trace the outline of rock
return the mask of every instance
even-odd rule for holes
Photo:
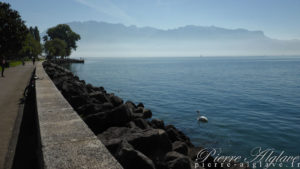
[[[87,104],[87,98],[88,100],[87,96],[79,95],[75,96],[71,96],[68,100],[72,106],[76,109],[76,108]]]
[[[132,113],[133,120],[134,119],[143,118],[143,114],[139,113]]]
[[[194,162],[196,160],[198,153],[202,150],[204,149],[201,147],[189,147],[188,155]]]
[[[111,110],[106,112],[107,114],[107,119],[111,124],[111,126],[122,126],[127,123],[132,119],[132,114],[129,109],[127,105],[123,104]]]
[[[131,109],[134,111],[137,107],[132,101],[126,101],[125,105],[126,103],[129,107]]]
[[[188,155],[188,147],[186,143],[178,141],[174,141],[176,142],[172,143],[172,147],[173,151],[180,153],[184,155]]]
[[[165,129],[164,122],[163,120],[157,119],[152,119],[151,124],[152,127],[154,128],[161,129]]]
[[[94,98],[88,97],[88,98],[87,102],[95,104],[104,104],[102,102]]]
[[[114,108],[113,104],[109,102],[104,103],[102,105],[104,110],[109,110]]]
[[[178,158],[184,157],[185,156],[179,153],[174,151],[172,151],[168,152],[165,156],[165,161],[170,161],[174,160]]]
[[[75,75],[74,76],[74,80],[75,80],[79,81],[79,77]]]
[[[143,113],[144,112],[144,108],[143,107],[139,107],[135,109],[134,112],[135,113]]]
[[[137,128],[115,127],[110,127],[105,131],[100,134],[97,135],[98,137],[108,149],[112,152],[114,152],[116,147],[116,144],[120,144],[121,140],[125,140],[129,142],[135,149],[141,152],[152,159],[153,156],[159,154],[164,154],[167,152],[171,151],[172,147],[172,145],[170,141],[167,136],[166,132],[164,130],[156,129],[148,129],[144,130]]]
[[[89,103],[84,105],[83,105],[77,108],[75,108],[76,112],[80,115],[88,116],[87,115],[98,113],[96,111],[95,105],[91,103]]]
[[[147,119],[145,118],[151,118],[152,116],[152,111],[148,109],[144,109],[143,112],[143,118]]]
[[[119,105],[123,104],[123,101],[120,97],[112,95],[110,98],[110,102],[115,106],[119,106]]]
[[[86,90],[86,84],[84,80],[79,80],[79,82],[81,82],[84,86]]]
[[[98,91],[93,92],[89,93],[89,97],[94,98],[98,100],[102,103],[108,102],[109,100],[106,95],[102,92]]]
[[[64,81],[62,85],[62,86],[61,90],[63,95],[68,98],[71,96],[86,95],[88,94],[84,86],[85,85],[80,82],[76,81],[73,82],[69,81]]]
[[[166,129],[169,139],[173,142],[178,141],[182,141],[182,138],[181,140],[180,135],[177,130],[171,127]]]
[[[162,157],[161,159],[151,160],[154,162],[156,169],[169,169],[166,163]]]
[[[105,94],[106,92],[104,88],[105,87],[100,86],[102,87],[97,87],[93,86],[93,91],[97,91],[101,92]]]
[[[81,106],[76,108],[75,106],[75,108],[76,112],[80,115],[88,116],[86,115],[88,115],[97,113],[111,110],[112,108],[113,110],[113,105],[110,103],[105,103],[103,104],[99,103],[95,103],[95,101],[96,100],[88,98],[90,99],[87,99],[87,103]]]
[[[98,86],[98,90],[103,91],[105,91],[104,87],[100,86],[99,88]]]
[[[139,107],[140,107],[144,108],[144,104],[142,103],[140,103],[136,106]]]
[[[72,76],[64,76],[64,77],[53,79],[54,84],[56,85],[58,89],[61,89],[63,84],[63,82],[67,81],[71,81],[72,80]]]
[[[137,127],[133,121],[130,121],[129,124],[128,122],[126,126],[130,128],[136,128]]]
[[[61,88],[62,92],[63,95],[66,96],[64,95],[69,96],[76,95],[77,91],[76,93],[70,93],[73,92],[72,89],[72,84],[67,81],[64,81]]]
[[[122,141],[119,148],[118,147],[118,151],[115,156],[116,158],[124,168],[125,169],[155,169],[154,163],[153,163],[151,159],[150,159],[139,151],[135,150],[126,140]]]
[[[150,128],[150,127],[147,122],[147,121],[141,118],[137,118],[139,119],[135,119],[134,122],[136,126],[142,129],[146,129]]]
[[[168,152],[165,157],[165,160],[168,166],[168,168],[173,169],[191,169],[191,166],[190,161],[188,157],[174,151],[170,152]]]
[[[169,125],[165,127],[169,138],[172,142],[179,141],[185,142],[188,146],[193,146],[193,145],[190,141],[190,140],[187,136],[172,125]]]
[[[103,112],[101,112],[84,117],[84,120],[91,129],[95,134],[98,134],[110,127],[115,126],[121,126],[119,127],[126,126],[126,125],[131,119],[131,113],[128,109],[128,107],[124,104],[123,104],[109,111]]]
[[[90,93],[94,92],[94,88],[91,84],[87,84],[86,86],[88,93]]]
[[[83,80],[79,81],[81,80],[77,81],[72,81],[73,87],[73,89],[80,93],[80,94],[87,95],[88,93],[86,88],[85,81]]]
[[[109,127],[109,122],[107,120],[107,114],[104,112],[100,112],[98,113],[89,115],[83,118],[83,119],[85,122],[94,133],[96,134],[100,133]]]

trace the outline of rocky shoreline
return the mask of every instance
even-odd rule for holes
[[[136,104],[131,101],[125,101],[112,93],[107,93],[103,87],[96,87],[85,83],[85,81],[81,80],[70,71],[56,64],[46,61],[43,64],[45,70],[54,83],[74,109],[103,143],[111,153],[120,163],[126,169],[188,169],[195,168],[195,162],[197,162],[197,155],[203,148],[194,146],[185,134],[172,125],[165,125],[163,120],[157,119],[150,119],[153,113],[141,103]],[[198,168],[222,168],[218,162],[215,167],[212,156],[209,156]]]
[[[63,64],[78,63],[84,63],[84,59],[77,59],[67,58],[65,59],[52,59],[51,62],[57,64]]]

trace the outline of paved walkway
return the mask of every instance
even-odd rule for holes
[[[34,68],[34,66],[29,62],[24,66],[20,65],[20,66],[13,67],[6,69],[4,73],[5,77],[0,77],[0,168],[3,168],[5,161],[6,156],[8,152],[8,149],[12,135],[16,119],[18,114],[19,108],[19,102],[20,98],[22,98],[24,90],[26,87],[29,81]]]

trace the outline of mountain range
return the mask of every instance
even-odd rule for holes
[[[72,56],[86,57],[87,56],[99,56],[106,57],[115,56],[119,57],[126,56],[197,56],[255,56],[276,55],[280,56],[285,55],[300,55],[300,40],[279,40],[268,37],[261,31],[252,31],[245,29],[229,29],[212,26],[199,26],[189,25],[173,29],[166,30],[149,27],[126,26],[122,24],[117,24],[93,21],[87,21],[85,22],[73,22],[67,23],[72,29],[74,31],[81,35],[81,39],[78,44],[77,52],[73,52]]]

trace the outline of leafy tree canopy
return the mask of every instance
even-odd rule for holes
[[[40,41],[40,34],[38,29],[36,25],[34,28],[32,27],[29,28],[29,31],[36,41],[37,40],[39,43]]]
[[[63,57],[66,56],[67,52],[66,53],[67,46],[66,42],[63,40],[56,38],[55,38],[52,40],[46,41],[44,46],[45,50],[45,51],[47,54],[47,58],[50,59],[56,58],[57,56],[61,56],[61,58],[65,58]]]
[[[26,38],[28,31],[24,21],[21,18],[21,17],[18,12],[10,8],[10,5],[7,3],[0,2],[0,57],[4,56],[8,59],[10,59],[17,56],[19,52],[22,48],[22,44],[23,42]]]
[[[60,39],[65,41],[67,45],[66,50],[66,56],[70,56],[72,48],[74,51],[77,48],[76,41],[80,40],[80,35],[72,31],[68,24],[60,24],[56,26],[48,29],[47,32],[48,37],[49,35],[50,40],[54,40],[56,38]],[[47,37],[44,37],[44,40],[47,40]]]
[[[20,52],[22,56],[37,57],[40,53],[41,55],[42,49],[42,47],[39,41],[35,39],[35,37],[30,33],[28,33],[25,40],[22,45],[23,46]]]

